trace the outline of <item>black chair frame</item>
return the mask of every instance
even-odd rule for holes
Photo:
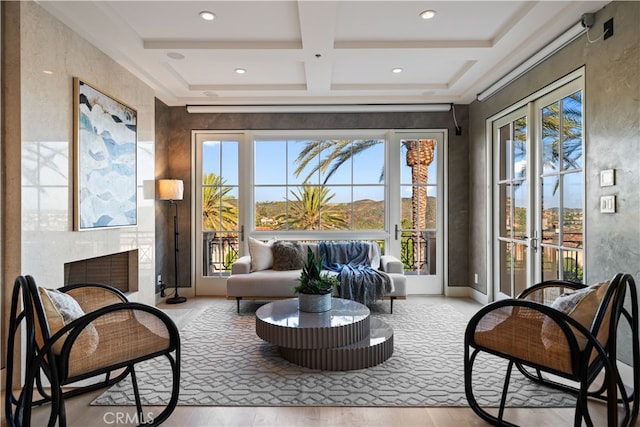
[[[613,279],[599,307],[590,331],[569,316],[544,304],[524,299],[529,295],[546,287],[560,286],[579,289],[586,285],[557,280],[543,282],[525,290],[515,299],[506,299],[489,304],[477,312],[469,322],[465,333],[464,368],[466,397],[472,410],[485,421],[497,426],[516,426],[503,418],[511,373],[514,365],[527,378],[538,383],[573,394],[577,398],[573,425],[581,427],[583,420],[587,426],[593,426],[588,406],[588,399],[592,398],[607,402],[607,426],[635,426],[640,405],[640,357],[638,299],[635,282],[629,274],[617,274]],[[521,307],[536,311],[551,319],[561,328],[568,341],[573,363],[573,375],[479,345],[474,339],[476,328],[483,317],[494,310],[510,306],[514,311]],[[486,352],[508,360],[507,368],[497,417],[481,407],[475,398],[472,383],[474,361],[480,352]],[[621,319],[627,323],[631,333],[632,355],[633,389],[629,394],[619,374],[617,366],[617,332]],[[596,337],[611,304],[608,340],[603,346]],[[576,382],[577,386],[552,380],[542,373],[552,374]],[[581,350],[575,335],[575,329],[587,339],[587,345]],[[602,384],[590,390],[595,380],[604,373]],[[627,290],[630,298],[630,312],[624,307]],[[624,415],[619,425],[618,405],[622,405]],[[597,352],[597,358],[592,360],[592,351]]]
[[[65,399],[110,386],[130,376],[132,381],[138,421],[141,425],[151,426],[159,425],[167,419],[176,407],[179,395],[180,367],[180,336],[174,322],[162,311],[152,306],[128,301],[125,295],[117,289],[103,284],[75,284],[58,289],[61,293],[80,288],[97,287],[112,293],[122,302],[108,305],[88,313],[66,325],[54,334],[50,336],[45,314],[35,281],[31,276],[19,276],[15,281],[12,295],[9,324],[5,403],[5,416],[8,426],[14,427],[31,426],[31,407],[51,403],[48,426],[66,426]],[[76,339],[83,330],[94,321],[119,312],[129,312],[133,311],[150,313],[161,321],[169,334],[169,344],[167,349],[99,368],[79,375],[69,376],[65,360],[69,355]],[[139,393],[135,369],[137,363],[165,355],[172,369],[172,384],[170,400],[161,412],[146,420]],[[20,366],[15,359],[16,344],[20,345],[20,330],[25,340],[22,344],[25,375],[18,394],[13,382]],[[65,340],[59,355],[54,353],[53,345],[60,340]],[[73,383],[95,377],[96,382],[81,386]],[[43,344],[39,345],[36,338],[37,322],[40,326]],[[50,392],[43,384],[43,374],[50,384]],[[41,398],[33,399],[36,389]],[[72,385],[67,391],[62,388]],[[96,378],[104,375],[104,379]]]

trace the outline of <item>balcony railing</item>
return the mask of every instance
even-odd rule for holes
[[[224,276],[230,273],[232,264],[239,258],[239,232],[235,231],[208,231],[203,233],[203,255],[202,272],[203,276]],[[407,274],[436,274],[436,230],[427,230],[416,234],[408,232],[403,233],[401,245],[401,254],[400,258]],[[378,243],[383,254],[385,249],[384,241],[380,240]]]
[[[401,244],[401,260],[404,266],[405,272],[409,274],[431,275],[436,274],[436,231],[432,229],[433,230],[415,231],[411,232],[407,231],[402,231]]]
[[[203,233],[203,276],[215,276],[224,275],[230,273],[232,263],[238,259],[239,255],[239,231],[223,232],[209,231]]]

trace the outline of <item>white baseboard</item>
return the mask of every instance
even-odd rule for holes
[[[454,287],[445,287],[445,293],[444,291],[445,296],[450,297],[469,297],[469,294],[470,288],[466,286],[458,286]]]
[[[489,303],[489,300],[488,295],[481,292],[473,288],[468,288],[469,290],[469,297],[481,304],[485,305]]]

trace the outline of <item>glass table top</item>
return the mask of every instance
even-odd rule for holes
[[[332,309],[328,311],[319,313],[314,313],[302,312],[298,310],[298,298],[291,298],[293,299],[280,300],[269,303],[261,307],[256,310],[256,316],[263,322],[276,326],[292,328],[325,328],[338,327],[353,324],[361,321],[365,319],[370,315],[370,311],[366,306],[355,301],[337,298],[332,298]]]

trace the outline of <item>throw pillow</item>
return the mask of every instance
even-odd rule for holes
[[[272,268],[273,262],[273,258],[271,246],[272,246],[275,240],[270,240],[265,243],[249,236],[248,240],[249,252],[251,259],[251,272],[263,270]]]
[[[53,289],[47,289],[39,287],[40,296],[46,316],[51,337],[66,325],[86,314],[75,299],[69,295]],[[82,331],[75,341],[73,349],[79,352],[80,355],[90,355],[97,349],[98,343],[98,333],[94,326],[90,324]],[[60,354],[66,338],[55,341],[53,348],[55,353]]]
[[[608,286],[608,281],[573,291],[566,292],[554,300],[551,307],[566,314],[576,320],[587,329],[590,330],[597,311]],[[562,333],[554,321],[546,316],[542,328],[542,340],[545,345],[550,346],[559,339],[564,340],[557,335]],[[583,334],[573,330],[580,348],[581,349],[585,348],[587,341]]]
[[[302,269],[304,263],[304,259],[302,255],[302,247],[297,242],[283,241],[277,241],[272,245],[273,259],[273,270],[295,270]]]

